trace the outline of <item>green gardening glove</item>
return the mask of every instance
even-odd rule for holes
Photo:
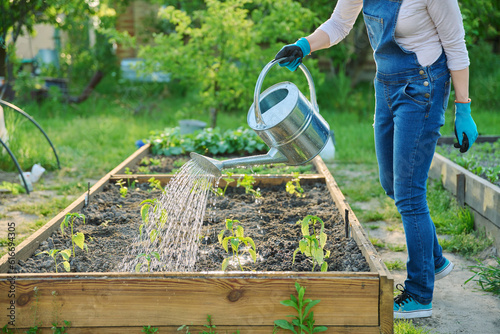
[[[473,144],[476,140],[478,136],[477,126],[472,118],[471,113],[471,99],[467,103],[457,102],[455,100],[455,135],[458,141],[459,142],[454,144],[454,148],[459,148],[461,153],[465,153]]]

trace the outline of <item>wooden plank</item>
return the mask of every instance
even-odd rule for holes
[[[17,261],[29,258],[38,247],[39,243],[47,239],[60,225],[66,214],[73,212],[77,212],[85,205],[85,199],[88,194],[84,193],[66,208],[19,245],[15,248],[15,257],[10,257],[17,265]],[[95,185],[90,188],[89,195],[90,193],[89,199],[93,198],[96,193],[100,192],[111,176],[125,170],[126,166],[127,166],[142,158],[149,150],[149,144],[142,147],[98,181]],[[9,252],[0,259],[0,273],[4,273],[8,271],[11,264],[9,262]]]
[[[70,328],[67,332],[74,334],[114,334],[118,333],[123,334],[135,334],[142,333],[143,327],[93,327],[89,328]],[[217,333],[237,333],[237,331],[242,334],[268,334],[273,333],[273,326],[221,326],[217,324],[217,319],[213,319],[213,323],[216,327]],[[379,328],[375,326],[369,327],[346,326],[342,327],[334,326],[329,326],[327,331],[321,333],[330,334],[350,334],[354,333],[359,334],[379,334],[380,332]],[[185,330],[178,331],[176,326],[158,326],[150,325],[153,327],[158,328],[158,333],[165,334],[179,334],[186,333]],[[189,326],[189,333],[201,333],[207,330],[207,328],[203,326]],[[44,328],[37,333],[42,334],[51,334],[54,332],[49,328]],[[19,328],[13,332],[16,333],[25,333],[29,328]],[[284,331],[280,331],[280,333],[285,333]],[[290,321],[290,317],[286,320]]]
[[[89,279],[85,277],[19,278],[15,281],[16,293],[16,325],[21,328],[33,325],[34,309],[43,325],[53,321],[54,314],[59,314],[58,318],[72,321],[72,330],[76,327],[132,327],[143,326],[146,319],[154,319],[156,325],[167,326],[179,326],[185,324],[204,325],[207,314],[211,314],[220,326],[258,326],[271,325],[275,319],[284,319],[293,310],[280,304],[281,300],[289,299],[290,294],[295,294],[294,282],[306,287],[306,298],[322,300],[314,309],[316,324],[330,326],[378,326],[379,281],[377,277],[337,277],[329,275],[318,275],[314,278],[292,278],[282,274],[278,280],[274,274],[272,278],[264,276],[253,278],[222,278],[207,274],[190,277],[148,277],[129,274],[129,278],[105,277]],[[0,282],[0,295],[6,296],[11,283],[4,280]],[[35,297],[34,286],[38,289]]]
[[[381,275],[380,278],[379,308],[379,313],[380,333],[388,334],[393,332],[394,321],[393,317],[394,293],[394,280],[390,274],[385,275]]]
[[[435,152],[431,167],[430,176],[441,180],[445,189],[449,190],[453,195],[457,196],[457,174],[461,173],[465,175],[465,203],[500,228],[500,188],[485,180]]]

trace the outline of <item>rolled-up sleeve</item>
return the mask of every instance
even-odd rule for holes
[[[330,18],[326,21],[318,28],[328,34],[330,41],[330,46],[338,43],[345,38],[353,27],[356,20],[361,10],[363,4],[363,0],[339,0]]]
[[[428,12],[436,27],[439,37],[447,58],[448,68],[451,70],[461,70],[467,68],[470,62],[469,59],[465,41],[465,32],[462,18],[459,6],[457,0],[428,0]]]

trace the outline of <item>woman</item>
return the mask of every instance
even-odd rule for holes
[[[281,49],[276,56],[281,65],[295,71],[303,57],[317,50],[329,47],[341,41],[349,33],[362,8],[365,23],[377,68],[374,82],[376,101],[374,123],[375,145],[381,183],[388,196],[394,199],[403,221],[408,252],[407,277],[402,293],[394,299],[394,317],[399,318],[431,317],[434,281],[448,275],[453,268],[453,264],[444,257],[437,239],[435,227],[430,217],[426,199],[426,184],[428,173],[442,125],[450,91],[450,75],[452,80],[456,96],[455,107],[455,132],[458,142],[454,145],[463,153],[472,146],[478,135],[476,126],[471,116],[470,101],[468,94],[469,62],[467,50],[465,45],[463,24],[457,0],[339,0],[331,17],[311,35]]]

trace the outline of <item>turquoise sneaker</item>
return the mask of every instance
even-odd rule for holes
[[[446,260],[444,264],[440,267],[435,269],[435,280],[439,280],[443,278],[449,274],[453,269],[454,268],[454,264],[450,261],[448,259],[444,259]]]
[[[399,284],[395,287],[402,292],[399,296],[395,297],[393,310],[395,319],[408,319],[430,317],[432,314],[432,303],[425,305],[421,304],[413,299],[413,297],[408,293],[406,291],[402,285]]]

